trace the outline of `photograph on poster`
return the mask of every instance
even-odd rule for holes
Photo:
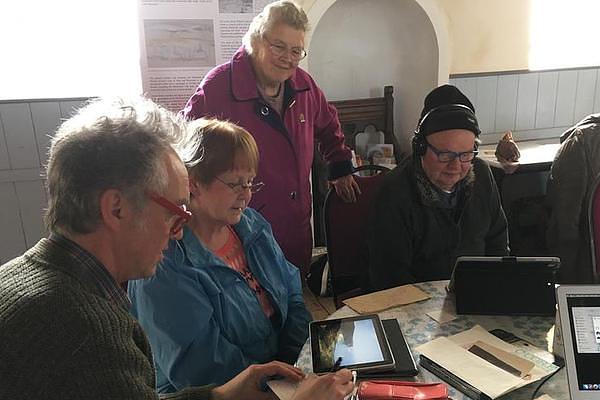
[[[209,19],[175,20],[154,20],[148,19],[144,21],[145,40],[148,68],[195,68],[214,65],[216,61],[215,52],[215,44],[213,20]]]

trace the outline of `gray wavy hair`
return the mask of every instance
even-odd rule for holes
[[[150,189],[158,193],[164,193],[168,183],[162,160],[164,153],[182,141],[185,130],[183,120],[150,100],[141,97],[129,99],[123,98],[97,99],[90,102],[59,127],[51,142],[49,161],[46,170],[49,198],[45,221],[47,229],[74,234],[92,233],[97,227],[101,219],[99,201],[101,194],[108,189],[119,189],[138,211],[142,210],[146,202],[145,191]]]
[[[309,31],[309,25],[307,15],[301,7],[292,1],[286,0],[280,0],[267,5],[258,15],[254,17],[249,27],[242,40],[243,45],[248,53],[252,54],[254,50],[254,45],[258,40],[262,39],[265,32],[269,32],[272,27],[279,23],[285,24],[295,29],[305,32]]]

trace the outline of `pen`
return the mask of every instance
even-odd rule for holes
[[[333,366],[331,369],[331,372],[335,372],[339,370],[343,358],[341,357],[342,356],[338,357]]]
[[[357,376],[357,372],[356,370],[352,370],[352,376],[353,390],[350,397],[350,400],[358,400],[358,389],[356,385]]]

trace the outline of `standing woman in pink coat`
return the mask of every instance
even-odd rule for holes
[[[310,262],[312,245],[310,175],[315,140],[328,166],[328,179],[340,196],[347,201],[354,202],[360,191],[352,176],[351,152],[344,144],[344,139],[335,108],[328,103],[323,93],[308,73],[297,66],[306,55],[304,44],[305,34],[308,29],[308,20],[304,11],[293,2],[285,0],[272,3],[253,19],[240,47],[229,62],[216,67],[207,74],[182,111],[183,115],[190,119],[211,116],[232,121],[248,130],[256,140],[259,149],[261,161],[256,179],[265,183],[264,189],[253,197],[250,206],[260,212],[272,225],[274,235],[288,260],[306,273]]]

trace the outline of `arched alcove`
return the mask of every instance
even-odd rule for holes
[[[383,86],[389,84],[394,85],[395,109],[395,131],[403,150],[407,150],[408,141],[417,122],[425,94],[434,87],[448,80],[448,59],[446,50],[440,52],[440,44],[443,43],[442,49],[446,49],[447,34],[436,5],[429,0],[316,0],[308,11],[309,20],[313,28],[307,37],[309,53],[305,66],[326,94],[329,100],[335,100],[382,96]]]

